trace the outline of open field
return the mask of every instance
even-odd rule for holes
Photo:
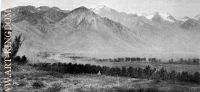
[[[187,71],[192,73],[196,72],[200,72],[200,64],[198,65],[179,64],[160,63],[143,62],[116,62],[102,61],[102,62],[97,60],[96,58],[86,57],[81,55],[77,55],[68,53],[56,53],[50,52],[46,52],[44,53],[40,53],[39,57],[43,57],[44,60],[48,62],[50,63],[54,63],[53,62],[49,62],[50,61],[66,63],[72,62],[70,63],[87,64],[96,65],[112,67],[139,67],[144,68],[149,65],[150,66],[153,68],[155,68],[159,69],[163,67],[169,71],[170,71],[174,70],[178,72]]]
[[[15,69],[13,73],[13,92],[149,92],[148,90],[154,90],[150,92],[198,92],[200,91],[200,85],[195,84],[181,83],[178,82],[174,83],[162,81],[158,82],[152,80],[144,79],[140,79],[124,77],[111,76],[92,74],[67,74],[69,73],[63,74],[55,72],[46,71],[38,70],[34,67],[27,65],[19,66],[14,64],[15,68]],[[0,74],[0,75],[2,79],[2,74]],[[35,82],[38,85],[34,85]],[[144,91],[139,91],[139,90],[143,90]],[[0,92],[2,92],[2,90],[0,90]]]
[[[143,67],[150,65],[148,66],[154,67],[158,69],[162,68],[163,67],[169,71],[170,71],[174,70],[178,72],[187,71],[192,73],[196,72],[200,72],[200,65],[190,65],[176,64],[171,64],[157,63],[142,62],[115,62],[111,65],[114,66],[118,66],[116,67],[120,66],[124,66],[129,67],[129,66],[134,67],[140,67],[145,68]]]
[[[13,71],[14,71],[12,75],[13,77],[13,92],[199,92],[200,90],[200,85],[198,84],[187,83],[181,82],[161,81],[157,81],[149,79],[143,79],[126,77],[112,76],[107,75],[87,74],[74,74],[62,73],[58,73],[54,71],[47,71],[39,70],[35,67],[28,65],[30,64],[27,64],[23,65],[13,65]],[[73,56],[62,54],[57,54],[43,55],[43,59],[50,62],[51,63],[50,61],[66,63],[70,63],[87,64],[104,66],[115,67],[132,67],[134,68],[139,67],[144,68],[148,65],[155,68],[159,69],[162,67],[166,68],[169,71],[174,70],[178,72],[187,71],[192,73],[195,72],[200,72],[200,68],[199,65],[194,65],[172,64],[157,63],[141,62],[107,62],[103,61],[103,62],[98,61],[94,58],[85,57],[79,56],[74,58]],[[3,77],[3,76],[2,72],[1,74],[0,72],[1,81]],[[1,88],[0,92],[3,92]],[[41,54],[39,57],[41,58]],[[35,62],[33,63],[37,63],[39,62]],[[1,86],[3,86],[2,84],[1,82]],[[32,63],[34,62],[29,61]]]

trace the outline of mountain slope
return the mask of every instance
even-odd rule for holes
[[[69,46],[70,50],[76,50],[85,52],[89,52],[88,51],[93,53],[98,54],[98,53],[103,54],[102,52],[107,53],[124,53],[130,51],[128,52],[138,51],[145,47],[145,43],[139,38],[135,35],[135,33],[129,30],[129,29],[122,25],[106,18],[103,18],[95,14],[95,13],[88,9],[84,7],[80,7],[76,9],[72,11],[71,11],[67,17],[60,21],[59,26],[58,28],[69,29],[71,30],[67,30],[67,36],[68,34],[67,42],[71,42],[66,45]]]
[[[85,7],[80,7],[66,13],[58,9],[45,7],[41,8],[42,9],[34,8],[35,12],[26,11],[27,15],[25,14],[22,19],[20,18],[13,23],[14,27],[13,35],[17,35],[22,33],[23,37],[26,40],[22,46],[23,49],[19,50],[19,54],[26,54],[32,56],[33,53],[36,57],[36,54],[40,52],[53,51],[67,53],[80,53],[91,56],[116,56],[139,55],[140,53],[144,53],[148,51],[148,50],[152,50],[151,47],[146,44],[145,41],[136,35],[136,33],[132,31],[128,28],[121,24],[113,21],[107,18],[103,18]]]
[[[199,31],[200,29],[200,22],[197,20],[190,18],[189,18],[181,24],[180,27],[187,30],[195,30]]]
[[[199,55],[200,53],[200,41],[199,43],[200,35],[200,30],[198,22],[195,20],[189,21],[191,20],[186,19],[186,21],[181,21],[174,18],[173,16],[164,14],[156,13],[150,16],[138,16],[136,13],[135,15],[131,14],[122,13],[110,8],[103,6],[103,7],[95,9],[93,9],[96,13],[103,17],[106,17],[122,24],[129,28],[131,30],[137,32],[135,33],[147,42],[145,43],[152,44],[152,47],[156,48],[158,53],[172,55],[184,53],[187,54],[194,54]]]
[[[13,8],[13,37],[17,35],[22,34],[24,42],[18,54],[25,54],[30,57],[36,58],[39,52],[55,52],[68,53],[83,54],[87,56],[97,56],[95,57],[105,56],[109,57],[114,56],[142,56],[146,55],[155,56],[161,56],[166,57],[171,55],[175,55],[184,54],[185,56],[190,55],[200,55],[200,41],[199,43],[200,35],[200,31],[196,30],[192,30],[180,27],[188,21],[183,21],[173,20],[176,22],[163,21],[163,17],[158,14],[157,18],[154,15],[154,19],[149,19],[145,17],[132,14],[121,13],[109,8],[104,7],[103,11],[98,11],[89,9],[85,7],[80,7],[75,9],[71,11],[60,10],[59,8],[53,7],[52,8],[44,6],[38,8],[31,6],[22,6]],[[172,15],[169,19],[174,19]],[[160,17],[159,21],[156,20]]]

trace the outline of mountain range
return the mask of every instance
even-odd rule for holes
[[[100,57],[123,56],[157,56],[161,57],[178,56],[182,57],[185,56],[200,56],[200,21],[198,15],[194,18],[190,18],[188,17],[183,20],[179,20],[169,14],[162,14],[157,12],[152,15],[145,16],[141,15],[133,14],[129,14],[112,9],[105,6],[93,9],[89,9],[83,6],[72,10],[62,10],[56,7],[40,6],[42,7],[26,6],[21,6],[12,8],[13,33],[13,37],[22,34],[24,41],[20,49],[18,54],[25,54],[28,56],[33,57],[33,56],[37,57],[37,54],[41,52],[54,52],[73,53],[82,54],[88,56]],[[2,10],[2,17],[4,13]]]

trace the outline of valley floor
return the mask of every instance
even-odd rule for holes
[[[151,88],[151,90],[158,90],[156,91],[150,91],[153,92],[200,92],[200,85],[191,84],[179,83],[173,83],[161,81],[162,82],[156,82],[152,80],[143,79],[139,79],[123,77],[101,75],[93,74],[81,74],[77,75],[73,74],[62,74],[53,72],[49,72],[38,70],[28,65],[24,65],[26,66],[15,66],[16,70],[13,73],[13,92],[144,92],[142,91],[133,91],[136,89],[146,89]],[[0,75],[2,79],[2,74],[0,74]],[[2,90],[0,90],[0,92],[2,92]],[[148,91],[143,91],[146,92]]]

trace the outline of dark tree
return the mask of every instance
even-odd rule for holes
[[[22,38],[22,34],[18,35],[20,36],[16,36],[12,44],[12,57],[15,57],[18,51],[22,44],[22,41],[23,43],[21,36]]]
[[[192,79],[194,82],[200,84],[200,73],[199,72],[195,72]]]
[[[176,79],[177,74],[175,70],[174,70],[170,72],[169,75],[169,79],[174,83]]]

